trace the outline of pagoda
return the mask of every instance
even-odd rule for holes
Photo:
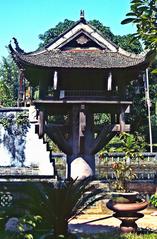
[[[14,38],[15,47],[13,48],[11,44],[9,46],[12,56],[25,78],[29,81],[31,86],[39,90],[39,97],[33,101],[39,112],[39,134],[41,138],[46,133],[58,146],[67,156],[67,177],[80,177],[95,175],[95,156],[112,138],[118,132],[129,131],[130,127],[125,121],[125,115],[130,112],[130,108],[133,100],[128,98],[128,86],[131,81],[138,79],[139,75],[143,74],[148,65],[147,55],[143,54],[138,55],[125,51],[106,38],[96,29],[85,20],[83,11],[81,11],[80,19],[69,29],[64,32],[55,39],[51,41],[43,48],[30,53],[26,53],[20,48],[16,39]],[[105,112],[111,118],[109,123],[96,124],[95,117]]]

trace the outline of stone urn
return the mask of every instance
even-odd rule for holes
[[[123,222],[120,224],[120,228],[122,233],[128,233],[133,232],[133,233],[137,231],[137,226],[136,221],[144,216],[144,214],[138,212],[144,209],[148,206],[148,202],[147,202],[143,199],[139,199],[139,194],[138,192],[120,193],[114,192],[116,193],[112,193],[112,199],[109,200],[106,205],[107,207],[108,208],[114,212],[113,216],[116,218],[117,218]]]

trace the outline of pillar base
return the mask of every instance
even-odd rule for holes
[[[92,169],[85,159],[81,157],[77,157],[79,158],[74,159],[71,164],[71,177],[74,179],[79,178],[77,179],[82,179],[86,177],[91,177],[95,174],[94,173]]]

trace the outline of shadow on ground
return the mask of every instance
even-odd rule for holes
[[[96,225],[81,223],[71,223],[69,226],[70,231],[74,233],[82,233],[89,234],[100,233],[104,233],[119,232],[119,227],[116,227],[104,225]]]

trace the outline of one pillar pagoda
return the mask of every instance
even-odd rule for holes
[[[95,154],[101,150],[103,146],[107,144],[117,132],[129,131],[130,125],[126,124],[125,119],[125,114],[130,112],[130,107],[133,99],[129,99],[127,93],[127,87],[130,81],[136,80],[148,65],[146,55],[136,55],[125,51],[107,39],[84,19],[83,13],[80,18],[72,27],[61,34],[42,49],[29,53],[25,53],[19,46],[15,38],[15,50],[10,44],[9,46],[12,55],[18,66],[32,86],[39,90],[39,98],[33,101],[39,111],[39,117],[40,121],[39,128],[39,134],[41,138],[45,132],[67,156],[67,176],[78,177],[95,175]],[[95,120],[95,116],[104,113],[110,116],[110,120],[109,124],[96,124]]]

